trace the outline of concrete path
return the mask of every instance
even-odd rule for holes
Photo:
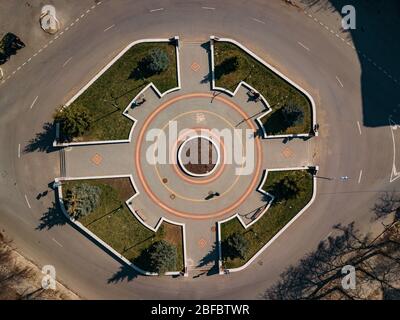
[[[65,173],[67,177],[93,177],[131,175],[136,185],[137,195],[128,205],[132,211],[136,210],[145,224],[154,228],[162,217],[185,224],[188,270],[193,277],[198,277],[204,274],[217,272],[216,222],[238,213],[245,224],[251,223],[267,207],[269,199],[257,191],[264,169],[307,166],[313,164],[313,140],[305,141],[296,139],[284,144],[281,139],[264,139],[253,135],[259,129],[256,119],[269,108],[261,101],[255,101],[250,97],[248,88],[241,86],[233,98],[223,93],[211,94],[210,89],[209,45],[201,43],[183,42],[180,47],[182,90],[161,97],[150,87],[143,94],[146,101],[139,106],[128,108],[127,113],[137,121],[132,121],[134,128],[130,136],[130,142],[123,143],[76,146],[65,149]],[[249,174],[244,174],[237,165],[223,162],[220,171],[216,170],[216,178],[199,179],[187,177],[178,166],[168,163],[155,165],[149,162],[147,156],[148,151],[155,142],[147,136],[151,129],[162,130],[168,142],[171,134],[169,124],[171,120],[175,121],[178,132],[193,128],[225,130],[229,129],[233,137],[240,138],[243,144],[247,139],[253,139],[255,156],[254,171]],[[166,149],[176,157],[174,146],[168,145]],[[219,196],[207,200],[208,194],[218,192]],[[249,156],[251,150],[243,149],[243,155]]]
[[[188,42],[182,41],[180,45],[180,63],[182,78],[182,92],[210,92],[210,80],[209,47],[209,42],[202,43],[200,42]]]

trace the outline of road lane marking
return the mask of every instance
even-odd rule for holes
[[[11,75],[15,75],[15,73],[23,68],[26,64],[26,63],[31,61],[33,57],[35,57],[55,41],[58,39],[75,24],[81,19],[87,15],[91,10],[102,4],[102,1],[98,1],[96,5],[94,5],[89,9],[86,10],[86,14],[85,13],[81,14],[80,19],[79,17],[73,22],[63,30],[54,36],[54,38],[52,39],[35,53],[25,62],[21,65],[13,72],[7,78],[0,81],[0,85],[4,83],[11,78]]]
[[[25,199],[27,204],[30,209],[31,207],[31,206],[28,199],[26,193],[25,195]]]
[[[361,126],[359,121],[357,121],[358,131],[359,129],[359,134],[362,135]]]
[[[30,108],[31,110],[37,101],[38,99],[38,96],[36,96],[36,97],[30,106]]]
[[[151,14],[153,12],[162,11],[165,9],[163,8],[156,8],[158,9],[154,9],[150,10]]]
[[[21,144],[18,144],[18,158],[22,157],[21,156]]]
[[[359,185],[360,183],[362,178],[363,170],[360,170],[358,182]]]
[[[215,10],[215,8],[213,7],[202,7],[202,9],[207,10]]]
[[[343,84],[337,75],[336,78],[336,79],[338,83],[339,83],[342,88],[345,86]]]
[[[300,42],[298,42],[299,45],[305,49],[305,50],[310,51],[310,49],[302,43]]]
[[[350,47],[354,50],[356,50],[365,60],[366,58],[369,63],[371,63],[387,76],[390,79],[397,84],[398,84],[398,79],[397,79],[387,71],[383,69],[383,68],[379,66],[369,57],[364,53],[357,49],[356,48],[351,42],[342,37],[339,33],[335,31],[331,28],[326,25],[317,18],[305,10],[303,10],[303,13],[312,19],[317,23],[322,26],[327,30],[333,35],[334,35],[339,39],[340,39]]]
[[[115,24],[112,25],[103,30],[103,32],[105,32],[109,30],[115,26]]]
[[[254,21],[262,24],[265,24],[265,22],[256,18],[250,18]]]
[[[72,59],[72,57],[71,57],[65,61],[62,67],[64,68]]]
[[[51,239],[55,242],[55,243],[61,247],[62,247],[64,246],[60,243],[54,238]]]

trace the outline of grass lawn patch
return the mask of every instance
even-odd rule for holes
[[[307,97],[299,90],[252,57],[240,48],[232,43],[214,41],[215,74],[216,76],[215,82],[216,86],[225,88],[233,92],[240,82],[244,81],[261,93],[268,102],[273,110],[261,119],[268,135],[291,134],[297,134],[310,133],[312,130],[312,108],[311,103]],[[282,116],[280,109],[284,107],[287,103],[294,104],[300,108],[304,116],[302,122],[289,127],[282,125]],[[226,67],[226,61],[234,61],[235,67],[230,68]],[[222,72],[218,72],[218,65],[222,70]]]
[[[159,42],[161,43],[143,43],[135,45],[122,56],[71,104],[68,108],[83,108],[87,110],[92,120],[90,128],[81,136],[74,139],[74,141],[118,140],[123,139],[128,139],[130,130],[132,126],[133,122],[122,114],[123,110],[127,107],[134,97],[149,83],[153,82],[160,92],[164,92],[177,86],[178,84],[177,78],[176,51],[174,44]],[[151,52],[157,49],[161,49],[167,53],[169,63],[167,69],[157,74],[147,75],[138,71],[141,65]]]
[[[306,170],[290,170],[286,171],[269,171],[263,190],[275,196],[275,199],[270,207],[258,221],[248,229],[245,229],[237,218],[232,219],[226,222],[221,225],[221,240],[223,244],[230,235],[236,233],[242,234],[248,242],[248,251],[244,258],[232,258],[224,256],[224,250],[222,250],[223,266],[226,268],[236,268],[242,266],[252,257],[276,234],[309,203],[313,194],[313,178],[310,172]],[[298,189],[296,196],[289,199],[281,199],[274,194],[274,187],[286,178],[293,182]]]
[[[162,240],[167,241],[172,244],[177,248],[177,264],[175,269],[169,271],[180,271],[184,269],[183,252],[183,231],[181,226],[163,222],[156,233],[145,227],[131,212],[125,203],[135,192],[132,186],[129,178],[117,178],[115,179],[100,179],[68,181],[63,182],[63,197],[65,198],[68,191],[76,185],[84,183],[98,187],[101,191],[99,204],[94,211],[78,219],[84,226],[134,264],[146,271],[151,271],[145,258],[147,249],[155,242]]]

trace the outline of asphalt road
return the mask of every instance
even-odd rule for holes
[[[396,189],[400,180],[389,183],[393,162],[393,143],[389,126],[363,127],[362,97],[360,79],[361,72],[357,52],[300,11],[277,1],[187,1],[183,0],[157,1],[150,0],[142,1],[112,0],[104,2],[42,51],[0,87],[0,225],[25,255],[40,265],[51,264],[56,267],[58,279],[84,298],[154,299],[158,298],[181,299],[232,299],[255,298],[274,282],[285,268],[316,247],[319,242],[330,234],[334,224],[355,221],[364,231],[371,228],[371,208],[381,191]],[[197,278],[152,278],[132,275],[117,261],[68,224],[58,225],[56,217],[39,229],[40,219],[51,208],[55,198],[52,192],[37,200],[38,193],[48,190],[48,185],[59,173],[59,154],[51,149],[24,152],[24,148],[35,135],[43,131],[43,124],[50,120],[55,108],[64,103],[122,48],[132,41],[147,37],[168,37],[179,35],[182,41],[207,41],[211,34],[232,38],[244,44],[306,89],[316,100],[320,135],[317,142],[317,162],[320,166],[319,176],[335,179],[319,179],[317,199],[310,209],[265,251],[258,261],[244,271],[226,276],[205,276]],[[351,178],[346,182],[340,181],[339,177],[346,175]]]

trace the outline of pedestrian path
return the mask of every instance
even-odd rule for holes
[[[198,221],[195,223],[188,224],[186,227],[186,240],[187,252],[188,272],[190,276],[197,277],[206,274],[214,273],[218,272],[217,265],[218,267],[218,249],[216,246],[216,224],[214,221],[206,220],[204,221]]]
[[[210,90],[210,54],[208,44],[188,42],[182,41],[180,45],[181,90],[160,97],[152,87],[148,87],[138,98],[139,103],[132,102],[124,112],[132,121],[133,129],[128,141],[118,143],[85,145],[66,148],[62,158],[62,175],[68,178],[124,176],[131,175],[137,192],[127,205],[148,226],[155,229],[161,218],[185,224],[187,263],[189,276],[194,277],[218,272],[217,222],[237,214],[245,225],[252,223],[265,211],[271,199],[257,190],[265,169],[292,168],[313,165],[314,155],[314,140],[293,139],[284,143],[283,139],[263,139],[263,133],[255,120],[267,111],[268,107],[262,99],[255,99],[249,88],[241,84],[233,97],[221,92]],[[250,133],[244,130],[237,133],[246,139],[254,139],[257,151],[254,166],[257,170],[248,174],[238,174],[235,166],[229,163],[221,167],[221,174],[203,184],[180,177],[179,167],[175,167],[170,163],[154,164],[147,161],[146,155],[153,140],[146,141],[146,134],[152,129],[161,129],[170,134],[166,128],[171,119],[176,119],[177,129],[200,128],[223,130],[248,129]],[[216,190],[220,195],[214,199],[206,199],[207,195]],[[240,156],[247,158],[247,150]]]
[[[180,47],[180,64],[182,80],[182,91],[187,92],[210,92],[210,79],[209,48],[209,43],[201,44],[202,43],[181,42]]]

